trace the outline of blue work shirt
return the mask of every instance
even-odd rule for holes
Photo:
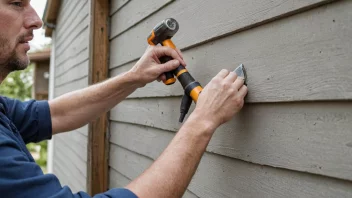
[[[0,197],[7,197],[11,198],[24,197],[46,198],[51,197],[74,198],[83,198],[90,197],[86,192],[81,192],[74,195],[68,186],[62,187],[57,177],[52,174],[43,174],[42,170],[35,162],[33,158],[27,149],[25,144],[32,142],[38,142],[47,139],[51,139],[52,131],[51,119],[49,106],[47,101],[32,101],[22,102],[0,96]],[[95,197],[124,198],[136,198],[137,196],[127,189],[121,188],[116,188],[101,194],[95,195]]]

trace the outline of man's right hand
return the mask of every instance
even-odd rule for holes
[[[244,85],[244,79],[238,76],[233,72],[223,69],[206,85],[204,89],[199,96],[195,109],[192,114],[197,114],[202,120],[207,122],[212,127],[216,128],[222,124],[230,120],[234,115],[240,111],[244,104],[244,98],[247,93],[247,86]]]

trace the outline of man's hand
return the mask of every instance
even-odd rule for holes
[[[199,96],[195,110],[192,114],[198,115],[205,121],[213,128],[216,128],[222,124],[230,120],[236,113],[240,111],[244,104],[244,98],[247,93],[247,88],[244,84],[244,79],[240,77],[237,78],[237,76],[234,72],[230,72],[224,69],[223,69],[207,84],[202,92]]]
[[[181,64],[187,66],[179,50],[175,50],[169,47],[159,46],[149,46],[144,54],[136,64],[130,71],[134,74],[139,83],[141,87],[145,86],[146,84],[158,79],[159,80],[165,80],[165,75],[162,73],[166,72],[171,71],[177,68]],[[169,61],[163,64],[160,63],[159,58],[163,56],[171,56],[174,60]]]

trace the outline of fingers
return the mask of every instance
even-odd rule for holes
[[[185,61],[181,58],[180,53],[175,50],[169,47],[161,46],[153,46],[152,49],[156,56],[159,58],[163,56],[170,56],[174,59],[180,61],[178,62],[185,66],[187,66],[186,65]]]
[[[248,90],[247,86],[243,85],[239,90],[238,94],[242,97],[244,98],[246,95],[248,91]]]
[[[165,74],[161,74],[158,78],[157,80],[159,81],[157,82],[164,81],[166,80],[166,78]]]
[[[184,59],[181,51],[177,48],[176,49],[176,50],[179,55],[182,59]]]
[[[235,72],[229,72],[229,74],[225,77],[225,81],[226,80],[232,83],[235,82],[236,78],[237,80],[237,76]]]
[[[177,60],[172,60],[170,61],[169,61],[165,63],[160,65],[160,68],[162,73],[171,71],[177,68],[180,64],[181,63]]]
[[[227,71],[229,70],[223,69],[217,74],[217,77],[219,77],[223,79],[227,76],[229,76],[227,75],[231,72]]]
[[[242,77],[238,77],[233,84],[234,84],[234,87],[238,90],[242,87],[244,83],[244,79]]]

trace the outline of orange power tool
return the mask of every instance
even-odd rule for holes
[[[180,110],[181,115],[180,116],[179,122],[183,122],[185,116],[188,112],[192,101],[197,102],[198,97],[203,89],[199,82],[195,81],[195,80],[184,66],[180,65],[178,68],[173,71],[165,73],[166,79],[163,84],[169,85],[173,84],[176,80],[174,76],[176,76],[185,91],[185,93],[182,99]],[[167,18],[155,26],[152,31],[147,40],[150,45],[156,45],[160,44],[166,46],[176,49],[176,47],[170,39],[175,35],[179,28],[178,22],[172,18]],[[160,57],[160,62],[164,63],[171,60],[172,58],[168,56]]]

